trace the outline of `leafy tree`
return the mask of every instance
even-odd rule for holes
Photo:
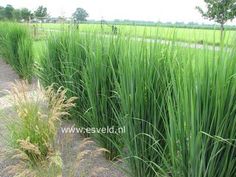
[[[5,8],[1,6],[0,7],[0,20],[4,19],[5,17]]]
[[[13,6],[9,5],[8,5],[5,7],[0,6],[0,20],[4,20],[5,19],[10,20],[14,20],[18,21],[22,19],[27,20],[29,20],[29,17],[32,16],[31,11],[26,8],[18,9],[14,9]]]
[[[75,12],[73,13],[73,17],[75,21],[79,22],[80,21],[86,21],[87,16],[88,18],[88,13],[86,12],[87,11],[81,8],[77,8]]]
[[[26,8],[22,8],[21,11],[21,18],[27,21],[29,20],[29,19],[32,15],[30,10]]]
[[[13,13],[14,9],[13,6],[8,4],[5,8],[4,12],[5,10],[4,14],[5,18],[10,19],[8,20],[13,19]]]
[[[227,21],[232,20],[236,17],[236,0],[204,0],[207,5],[207,11],[205,12],[204,13],[203,9],[198,6],[196,7],[203,17],[207,18],[205,19],[213,20],[221,25],[221,38],[223,38],[224,26],[224,25]]]
[[[46,7],[41,6],[40,5],[34,13],[35,17],[39,17],[40,18],[48,16],[47,9]]]
[[[17,9],[14,9],[12,13],[13,15],[13,19],[17,21],[19,21],[21,18],[21,10]]]

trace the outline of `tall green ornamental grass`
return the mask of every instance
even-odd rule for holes
[[[0,47],[1,45],[0,53],[7,63],[9,63],[13,68],[19,75],[21,77],[24,79],[31,80],[33,75],[33,62],[34,64],[33,57],[32,40],[30,34],[28,30],[25,26],[19,24],[9,23],[0,23]]]
[[[117,128],[117,124],[112,109],[112,105],[117,106],[117,100],[114,96],[113,98],[115,87],[115,83],[113,79],[112,80],[113,74],[112,62],[116,62],[114,57],[110,58],[109,53],[112,53],[112,45],[108,39],[104,47],[100,41],[100,38],[96,39],[96,36],[81,36],[75,33],[66,32],[61,34],[53,35],[49,38],[45,52],[41,57],[39,64],[38,75],[45,86],[55,82],[57,86],[63,85],[64,87],[68,89],[68,96],[78,96],[77,107],[71,112],[78,121],[80,127],[85,127],[102,128],[107,126]],[[107,154],[107,158],[111,159],[115,158],[119,154],[117,149],[113,142],[120,145],[121,143],[117,135],[104,135],[100,133],[95,133],[99,143],[109,151]],[[110,46],[110,50],[108,50],[109,44]]]
[[[118,130],[118,123],[115,116],[115,111],[119,111],[119,101],[116,94],[116,79],[115,75],[118,68],[118,62],[119,56],[122,51],[119,47],[122,47],[119,39],[109,39],[102,37],[97,37],[92,35],[88,37],[90,44],[88,48],[87,58],[83,74],[84,74],[84,78],[85,88],[88,94],[89,109],[86,115],[86,117],[91,127],[99,129],[100,128],[114,128],[114,130]],[[119,156],[119,152],[118,147],[122,147],[121,135],[117,134],[110,133],[96,133],[92,135],[94,135],[98,141],[101,146],[105,148],[109,151],[106,155],[107,159],[115,159]]]
[[[207,54],[201,61],[198,57],[184,59],[184,65],[176,72],[171,75],[171,78],[174,92],[168,97],[168,113],[169,119],[167,139],[171,160],[172,172],[173,176],[222,176],[235,176],[236,172],[236,150],[235,146],[236,128],[236,111],[235,107],[236,103],[236,81],[235,77],[236,71],[236,67],[235,54],[225,53],[223,50],[220,55],[213,58],[208,58]]]
[[[117,93],[120,99],[121,110],[117,115],[117,120],[120,126],[125,126],[125,132],[122,136],[125,146],[125,148],[122,154],[129,166],[130,176],[168,176],[168,159],[166,159],[166,153],[165,123],[167,123],[167,117],[164,117],[167,105],[166,98],[169,85],[169,81],[168,77],[169,73],[169,68],[174,66],[175,61],[169,62],[168,57],[173,57],[174,54],[169,46],[160,45],[156,43],[149,43],[144,40],[139,42],[136,40],[125,41],[122,56],[119,61],[117,85]]]
[[[68,89],[67,96],[75,96],[79,99],[76,101],[77,107],[72,109],[71,113],[74,118],[78,120],[80,127],[89,127],[84,115],[88,108],[87,103],[86,92],[84,88],[84,83],[82,79],[82,75],[85,59],[86,61],[86,52],[84,47],[80,43],[80,39],[79,35],[72,33],[66,32],[61,34],[51,35],[46,43],[46,47],[40,56],[40,59],[38,65],[37,74],[44,86],[48,86],[54,83],[54,87],[59,88],[61,85]]]
[[[236,124],[236,61],[235,49],[211,49],[206,46],[201,49],[193,49],[177,46],[175,38],[172,43],[160,43],[153,41],[125,36],[112,36],[97,34],[87,34],[71,31],[59,34],[52,35],[47,42],[47,47],[39,63],[38,74],[45,86],[55,82],[58,87],[63,86],[69,90],[68,95],[78,97],[76,108],[72,111],[74,116],[78,120],[79,126],[100,128],[109,126],[120,127],[125,126],[125,132],[121,134],[106,134],[97,133],[93,135],[101,145],[110,151],[106,158],[113,159],[119,155],[127,166],[126,170],[130,176],[143,177],[164,176],[183,177],[194,177],[198,176],[211,177],[235,176],[236,172],[236,144],[235,140]]]

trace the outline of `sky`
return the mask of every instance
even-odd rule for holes
[[[212,23],[207,20],[203,19],[199,12],[194,8],[197,6],[205,7],[204,0],[0,0],[0,6],[4,6],[7,4],[11,4],[15,8],[21,8],[25,7],[34,10],[40,5],[43,5],[47,7],[50,15],[54,17],[59,16],[63,16],[70,17],[77,7],[83,8],[87,11],[89,15],[88,19],[101,20],[101,19],[108,20],[120,19],[122,20],[127,19],[132,20],[136,20],[169,22],[189,22],[208,23]],[[228,23],[236,25],[236,19],[235,21]]]

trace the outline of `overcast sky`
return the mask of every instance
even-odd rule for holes
[[[89,14],[89,19],[94,19],[99,20],[102,18],[106,20],[119,19],[141,20],[150,21],[175,22],[177,21],[190,22],[190,21],[203,23],[209,23],[209,21],[203,19],[199,13],[195,8],[197,6],[205,7],[204,6],[203,0],[0,0],[0,6],[5,6],[6,4],[10,4],[17,8],[26,7],[34,11],[39,5],[43,5],[47,7],[49,12],[51,16],[65,16],[69,17],[74,12],[77,7],[81,7],[85,9]],[[236,24],[236,21],[235,21],[229,24]]]

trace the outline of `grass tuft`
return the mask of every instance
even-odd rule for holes
[[[4,58],[6,62],[12,66],[14,70],[18,73],[20,77],[29,81],[31,81],[31,80],[33,76],[33,67],[34,63],[33,56],[32,39],[28,30],[25,26],[19,24],[11,23],[0,23],[0,55]]]
[[[39,87],[34,91],[30,91],[29,86],[26,82],[18,82],[14,84],[10,92],[17,114],[16,119],[11,122],[8,128],[11,136],[9,140],[9,145],[18,153],[12,158],[16,158],[20,160],[20,162],[25,163],[26,169],[33,169],[37,167],[51,166],[55,166],[57,172],[61,171],[62,163],[60,158],[60,154],[56,151],[56,147],[54,145],[55,137],[57,133],[58,126],[60,122],[61,118],[69,115],[68,110],[76,105],[74,104],[75,98],[72,98],[67,99],[66,94],[66,90],[60,88],[55,92],[51,85],[46,90],[40,87]]]

